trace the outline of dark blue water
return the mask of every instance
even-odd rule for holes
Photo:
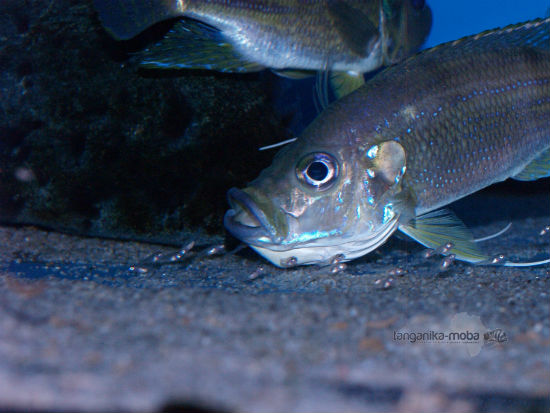
[[[550,7],[550,0],[528,0],[524,1],[512,0],[432,0],[428,1],[433,13],[433,24],[431,33],[426,42],[424,47],[432,47],[443,42],[455,40],[461,37],[478,33],[487,30],[546,16]]]

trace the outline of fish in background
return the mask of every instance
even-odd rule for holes
[[[398,229],[425,246],[468,262],[480,264],[496,262],[480,250],[465,225],[445,205],[507,178],[528,181],[550,176],[550,17],[485,32],[432,48],[382,71],[360,88],[329,106],[303,133],[298,140],[282,149],[268,168],[244,190],[232,189],[227,193],[231,207],[224,219],[225,226],[234,235],[278,267],[347,261],[362,256],[379,247]],[[505,266],[527,266],[549,263],[549,259],[525,264],[499,260]]]
[[[173,18],[181,18],[161,42],[140,53],[141,65],[147,68],[164,69],[204,69],[225,72],[252,72],[269,68],[287,77],[303,77],[311,71],[329,71],[338,73],[333,79],[338,96],[345,94],[364,83],[362,74],[399,61],[417,51],[430,32],[432,20],[431,10],[424,0],[163,0],[93,0],[105,29],[117,40],[130,39],[157,22]]]

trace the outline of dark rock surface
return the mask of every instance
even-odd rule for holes
[[[153,265],[150,256],[160,250],[166,259],[175,251],[154,245],[80,238],[29,228],[0,228],[0,410],[162,411],[227,411],[504,412],[542,412],[550,409],[550,274],[548,266],[529,268],[478,267],[456,262],[445,272],[438,270],[441,258],[424,259],[419,245],[394,239],[374,253],[350,264],[344,272],[335,274],[315,267],[281,270],[268,265],[251,252],[207,258],[200,256],[174,264]],[[513,228],[501,237],[485,242],[484,249],[517,258],[539,258],[548,254],[549,237],[538,233],[548,222],[549,201],[546,194],[519,195],[490,192],[476,195],[455,206],[458,214],[470,220],[475,215],[486,222],[473,226],[476,237],[496,232],[513,217]],[[507,341],[483,345],[396,341],[395,332],[449,331],[458,317],[467,320],[466,328],[505,332]],[[197,252],[220,238],[201,238]]]
[[[23,1],[8,0],[0,2],[0,137],[0,221],[28,223],[80,233],[173,240],[183,228],[200,228],[220,233],[222,215],[226,207],[225,194],[228,187],[241,184],[255,177],[262,168],[268,165],[273,153],[258,152],[257,147],[288,138],[287,132],[270,104],[270,80],[273,76],[268,72],[243,76],[186,71],[171,73],[140,71],[130,55],[161,36],[168,27],[156,27],[131,42],[116,43],[102,29],[89,0]]]

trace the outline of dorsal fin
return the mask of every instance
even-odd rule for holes
[[[529,47],[550,52],[550,18],[540,18],[534,20],[522,23],[485,31],[481,33],[438,45],[430,49],[425,50],[410,58],[406,61],[405,65],[414,63],[416,65],[425,60],[429,60],[434,59],[443,60],[447,58],[456,59],[456,53],[481,55],[487,52],[497,49],[501,49],[523,47]],[[402,65],[398,65],[395,69],[391,68],[388,70],[404,70]]]
[[[473,46],[477,49],[486,48],[493,48],[500,45],[505,46],[528,46],[550,50],[550,18],[541,18],[530,21],[511,25],[501,28],[489,30],[470,36],[450,42],[456,46],[465,47],[469,47]],[[441,45],[430,50],[438,49]]]
[[[94,0],[95,8],[103,25],[108,32],[118,40],[124,40],[132,38],[147,28],[158,22],[175,17],[182,16],[187,6],[188,0]]]

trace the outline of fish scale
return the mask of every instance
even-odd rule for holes
[[[252,1],[192,0],[184,2],[185,16],[208,24],[221,30],[232,43],[238,53],[253,61],[261,61],[264,66],[280,69],[287,68],[322,68],[330,66],[360,70],[364,59],[354,53],[350,53],[350,46],[342,38],[329,13],[326,0],[314,0],[305,2],[285,1]],[[347,0],[344,4],[365,16],[365,21],[355,26],[354,32],[360,32],[359,28],[370,22],[375,29],[379,30],[379,1]],[[367,54],[371,53],[366,42],[362,46]],[[351,30],[353,22],[349,22]],[[334,4],[340,2],[331,0]]]
[[[550,139],[549,117],[550,107],[550,86],[548,77],[530,81],[517,81],[515,89],[511,87],[508,78],[491,88],[486,88],[481,81],[475,95],[457,103],[445,105],[437,118],[429,114],[414,123],[417,131],[416,135],[403,134],[402,143],[407,154],[408,179],[418,199],[418,210],[429,209],[445,204],[497,181],[513,175],[512,170],[520,170],[542,149],[548,146]],[[433,165],[421,176],[420,165]],[[483,97],[480,93],[489,94],[489,98]]]
[[[399,230],[427,247],[460,260],[475,263],[494,263],[490,256],[482,252],[466,227],[453,213],[443,207],[482,188],[511,177],[520,180],[532,180],[550,176],[550,17],[490,31],[439,46],[421,53],[378,74],[365,85],[331,105],[303,133],[299,139],[282,150],[266,170],[244,190],[231,189],[228,196],[231,207],[223,221],[230,231],[276,265],[292,264],[329,264],[336,255],[341,263],[361,256],[381,246],[395,230]],[[550,259],[525,263],[497,259],[498,265],[523,266],[547,264]]]
[[[444,48],[436,48],[383,73],[353,95],[339,102],[333,113],[347,112],[354,118],[354,111],[364,115],[364,108],[377,108],[357,123],[368,130],[371,118],[388,120],[375,126],[375,142],[396,139],[404,146],[407,157],[407,170],[404,185],[412,188],[417,200],[417,214],[436,208],[512,175],[513,170],[519,171],[550,143],[550,51],[548,47],[536,51],[505,44],[510,51],[461,48],[453,55]],[[372,135],[365,130],[364,134],[372,141]],[[387,102],[381,111],[379,101]]]
[[[346,77],[347,72],[364,73],[401,60],[418,50],[430,31],[431,25],[431,9],[423,3],[409,0],[267,0],[93,0],[105,28],[118,40],[129,39],[156,23],[169,19],[179,19],[162,41],[139,53],[141,63],[145,68],[166,69],[205,69],[226,72],[249,72],[270,68],[278,71],[285,70],[288,76],[305,76],[301,71],[330,70],[337,73],[348,90],[359,85],[361,79]]]

